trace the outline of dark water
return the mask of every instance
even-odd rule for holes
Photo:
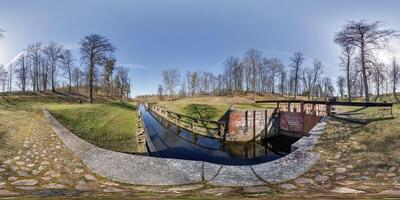
[[[281,135],[274,136],[269,138],[264,141],[254,142],[224,142],[220,140],[193,134],[170,123],[157,116],[150,113],[141,105],[139,108],[150,139],[157,151],[149,155],[151,156],[191,160],[206,161],[212,163],[230,165],[242,165],[257,164],[274,160],[290,153],[291,145],[299,139]]]

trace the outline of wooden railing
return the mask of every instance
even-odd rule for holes
[[[224,140],[226,135],[225,136],[226,130],[226,122],[222,122],[205,119],[196,118],[167,110],[157,106],[149,104],[147,107],[150,111],[161,117],[166,120],[180,127],[199,135],[215,138]]]

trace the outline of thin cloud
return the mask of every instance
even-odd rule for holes
[[[5,65],[5,69],[9,68],[9,66],[15,62],[16,62],[17,59],[21,56],[25,54],[25,51],[23,51],[18,54]]]
[[[4,38],[4,33],[7,31],[5,29],[1,29],[0,27],[0,38]]]
[[[67,49],[74,50],[78,50],[80,47],[78,43],[61,43],[62,46]]]

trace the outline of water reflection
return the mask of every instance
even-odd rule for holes
[[[298,140],[289,136],[278,135],[271,137],[263,141],[241,142],[224,142],[220,140],[194,134],[184,129],[182,129],[164,120],[160,117],[149,112],[141,105],[139,108],[150,139],[157,151],[149,156],[181,159],[207,161],[213,163],[231,165],[243,165],[256,164],[269,161],[274,160],[290,153],[290,145]]]

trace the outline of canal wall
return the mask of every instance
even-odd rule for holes
[[[250,110],[232,109],[228,111],[227,126],[226,141],[249,141],[254,139],[261,139],[272,136],[274,133],[270,131],[273,127],[273,121],[277,119],[277,123],[276,121],[275,124],[279,129],[294,137],[301,137],[305,135],[317,124],[318,124],[321,118],[318,116],[303,113],[299,112],[291,112],[281,111],[276,115],[273,114],[276,109],[258,110]],[[269,126],[266,128],[266,124]]]
[[[255,110],[233,109],[228,110],[227,125],[226,141],[250,141],[254,139],[260,139],[264,138],[269,131],[272,126],[265,127],[271,119],[274,109],[263,110]]]
[[[307,134],[314,126],[318,124],[321,118],[321,117],[313,115],[303,113],[299,112],[292,112],[280,111],[279,114],[279,129],[283,130],[283,131],[291,133],[293,136],[297,137],[301,137]]]

